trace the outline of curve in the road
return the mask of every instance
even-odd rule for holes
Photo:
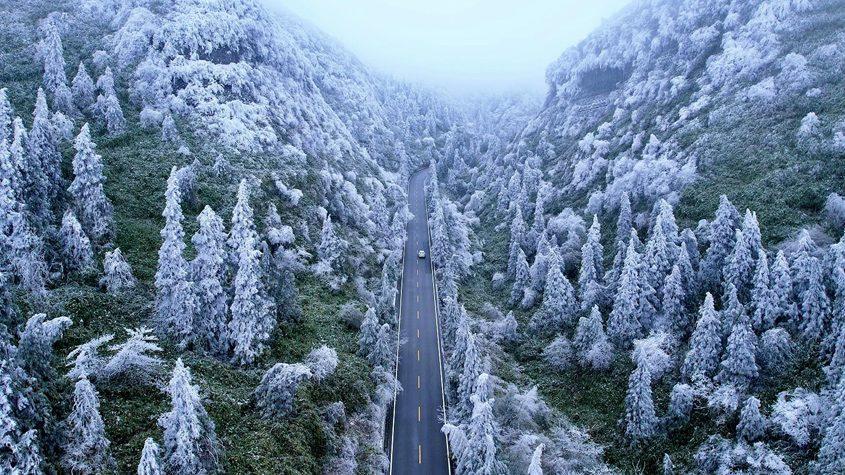
[[[390,453],[390,473],[436,475],[451,474],[448,442],[441,430],[444,407],[443,379],[439,323],[433,269],[430,259],[430,237],[428,225],[425,186],[429,173],[427,169],[416,173],[410,178],[408,198],[410,210],[414,216],[407,228],[407,238],[404,250],[402,280],[399,307],[399,345],[397,353],[397,377],[403,389],[395,394]],[[420,250],[425,252],[425,258],[417,257]]]

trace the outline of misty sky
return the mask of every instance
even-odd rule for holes
[[[605,19],[621,9],[630,0],[299,0],[263,0],[266,4],[283,6],[337,39],[367,64],[397,77],[463,92],[475,90],[504,91],[529,88],[545,92],[545,70],[565,49],[582,39]]]

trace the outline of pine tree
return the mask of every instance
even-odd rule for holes
[[[807,287],[799,296],[801,303],[801,319],[798,326],[802,336],[808,341],[816,343],[821,341],[823,334],[826,329],[830,304],[824,286],[820,264],[810,268],[809,273]]]
[[[36,170],[36,164],[32,163],[26,149],[27,132],[20,117],[15,117],[12,129],[11,142],[8,149],[9,153],[8,157],[9,165],[4,165],[4,169],[11,164],[12,168],[5,171],[4,175],[8,177],[10,185],[15,192],[15,196],[17,201],[23,204],[29,204],[29,199],[28,192],[33,191],[33,187],[37,180],[43,180],[46,184],[46,177],[38,165]],[[31,215],[31,210],[27,210],[27,216]],[[30,174],[27,176],[23,175],[26,173]],[[39,171],[40,175],[36,176]],[[3,88],[0,92],[4,92]]]
[[[838,338],[842,333],[845,328],[845,269],[835,264],[831,277],[835,291],[835,297],[831,309],[831,320],[830,329],[823,340],[822,350],[824,355],[830,356],[835,354],[836,349],[838,342]],[[845,357],[845,353],[841,356]]]
[[[137,470],[137,475],[163,475],[163,471],[160,464],[160,448],[152,437],[146,439],[142,452],[141,458]]]
[[[90,241],[83,231],[81,226],[76,217],[71,211],[67,211],[63,217],[61,229],[59,234],[60,238],[63,261],[66,272],[82,271],[89,269],[93,266],[93,253]]]
[[[588,317],[580,317],[573,340],[573,345],[577,353],[580,365],[585,367],[590,366],[596,368],[603,365],[596,365],[597,361],[592,357],[591,353],[595,351],[600,351],[604,348],[609,353],[607,338],[603,326],[603,320],[598,306],[594,306],[591,311]],[[609,359],[613,355],[608,355]]]
[[[518,255],[516,271],[510,297],[510,303],[513,305],[518,304],[521,300],[523,296],[525,288],[530,284],[530,272],[525,254],[520,247]]]
[[[181,194],[178,181],[177,168],[173,166],[165,195],[166,203],[163,213],[165,220],[165,226],[160,233],[163,240],[159,253],[158,269],[155,278],[155,286],[157,290],[157,317],[164,333],[174,338],[181,347],[187,346],[193,334],[193,323],[196,305],[193,296],[193,285],[188,279],[188,265],[183,255],[185,247],[182,223],[184,218],[181,207]]]
[[[6,88],[0,88],[0,143],[9,144],[12,140],[12,132],[13,134],[12,126],[14,111],[8,97]]]
[[[228,314],[227,296],[223,286],[226,280],[226,236],[222,219],[207,205],[197,218],[198,230],[191,239],[196,251],[196,257],[191,265],[196,297],[196,314],[203,316],[195,321],[194,330],[195,340],[202,348],[216,355],[223,356],[228,352],[227,318]]]
[[[736,230],[734,240],[736,244],[731,254],[726,262],[724,272],[724,284],[733,284],[737,291],[741,301],[748,301],[748,298],[754,275],[754,259],[750,243],[742,231]]]
[[[566,326],[572,325],[577,311],[577,304],[572,286],[561,271],[558,254],[553,250],[549,259],[546,281],[546,288],[541,308],[532,318],[530,325],[535,330],[554,333],[561,330]]]
[[[492,409],[493,400],[482,401],[476,396],[472,396],[472,402],[474,406],[472,416],[468,424],[467,431],[466,450],[458,462],[457,473],[488,475],[496,475],[505,472],[505,466],[497,460],[496,438],[498,437],[498,431]]]
[[[675,470],[674,469],[674,465],[669,455],[668,454],[664,454],[662,465],[663,467],[663,475],[674,475]]]
[[[368,357],[377,340],[380,326],[374,308],[368,308],[362,321],[359,333],[359,347],[358,356]]]
[[[109,452],[110,443],[106,436],[104,423],[99,412],[99,399],[96,391],[87,378],[84,377],[75,383],[73,409],[66,422],[68,428],[67,441],[64,447],[65,453],[61,464],[71,473],[92,474],[107,472],[114,464]]]
[[[331,218],[328,213],[324,219],[319,243],[317,247],[317,253],[320,260],[333,269],[337,269],[337,262],[343,252],[343,243],[335,233]]]
[[[639,273],[640,263],[640,256],[633,245],[629,245],[625,262],[619,281],[619,285],[612,310],[608,320],[608,334],[615,344],[620,347],[627,347],[633,339],[639,336],[642,332],[640,308],[640,277]],[[632,230],[632,239],[635,234]]]
[[[457,410],[463,417],[471,415],[473,405],[470,399],[474,392],[475,383],[478,378],[484,371],[482,361],[476,346],[475,335],[470,332],[467,339],[466,349],[463,351],[464,362],[457,389]]]
[[[832,400],[828,401],[833,410],[822,439],[816,460],[812,465],[813,473],[828,475],[839,474],[845,472],[845,409],[845,400],[841,399],[845,392],[845,377],[840,373],[836,387],[831,396]]]
[[[758,366],[755,359],[756,347],[756,337],[747,322],[739,322],[734,325],[728,340],[724,358],[721,363],[721,369],[716,379],[722,383],[732,384],[739,388],[746,388],[758,377]]]
[[[67,83],[67,79],[65,71],[66,64],[63,55],[63,47],[61,37],[57,26],[52,18],[49,18],[41,23],[41,28],[42,39],[38,45],[38,49],[43,61],[44,74],[43,79],[45,87],[51,92],[55,92],[58,87]]]
[[[72,94],[74,103],[77,108],[82,111],[91,111],[95,102],[95,96],[94,92],[95,88],[94,82],[88,73],[84,63],[80,62],[77,73],[72,82]]]
[[[229,329],[230,346],[233,351],[232,361],[237,364],[246,365],[251,364],[257,356],[263,352],[265,345],[276,325],[274,303],[266,298],[261,278],[260,253],[256,248],[256,244],[251,238],[247,238],[244,242],[240,243],[239,262],[234,281],[234,297],[230,308],[231,318]]]
[[[60,190],[64,188],[64,183],[61,173],[61,155],[58,149],[56,133],[50,118],[44,91],[39,88],[36,100],[33,123],[26,140],[28,161],[26,168],[22,175],[27,176],[31,173],[35,173],[26,186],[25,194],[28,198],[27,204],[38,227],[43,227],[53,222],[52,206]]]
[[[736,289],[731,282],[726,286],[726,294],[723,298],[722,321],[722,335],[723,339],[727,338],[733,330],[733,326],[738,323],[747,323],[748,317],[744,305],[740,303]]]
[[[123,382],[133,385],[147,385],[153,383],[164,361],[153,355],[162,352],[162,348],[157,344],[158,339],[153,335],[151,330],[142,326],[136,329],[125,329],[128,337],[124,343],[110,346],[109,350],[115,352],[99,373],[102,379],[114,382]]]
[[[287,417],[293,411],[296,392],[301,384],[312,377],[310,369],[304,364],[298,363],[292,364],[278,363],[265,373],[259,385],[254,392],[252,396],[262,416],[267,419],[281,419]]]
[[[24,475],[39,475],[44,472],[42,470],[43,460],[40,451],[39,443],[36,429],[31,429],[22,435],[15,449],[18,455],[18,460],[15,469],[10,473]]]
[[[29,375],[36,377],[42,382],[47,381],[55,377],[55,370],[51,364],[53,356],[53,346],[57,340],[61,338],[64,331],[74,323],[67,317],[60,317],[48,320],[46,314],[40,313],[32,316],[28,319],[21,334],[16,355],[18,363]]]
[[[753,443],[761,439],[764,434],[765,426],[765,420],[760,412],[760,400],[753,396],[750,396],[741,410],[740,419],[736,429],[737,437],[749,443]]]
[[[77,347],[67,355],[68,365],[73,368],[68,372],[67,377],[73,381],[79,380],[84,377],[91,379],[97,378],[105,364],[105,357],[99,353],[100,347],[109,342],[114,338],[114,334],[109,334],[93,339]]]
[[[541,443],[537,446],[532,455],[531,461],[529,465],[527,475],[543,475],[542,462],[542,456],[545,445]]]
[[[30,227],[22,211],[24,206],[15,200],[13,191],[10,185],[9,178],[3,175],[0,179],[0,230],[0,252],[0,266],[5,267],[18,278],[22,286],[31,292],[40,293],[44,291],[47,272],[47,267],[43,257],[43,246],[42,242]]]
[[[708,292],[700,311],[700,316],[690,341],[690,347],[686,355],[682,369],[682,374],[690,380],[700,376],[711,377],[719,365],[719,358],[722,348],[721,331],[721,324],[718,314],[715,309],[712,295]]]
[[[91,139],[89,127],[86,123],[82,128],[74,143],[76,153],[73,160],[73,169],[75,177],[68,190],[73,197],[75,207],[87,232],[96,243],[103,244],[111,238],[113,233],[113,209],[111,203],[104,193],[103,185],[105,181],[102,170],[102,158],[96,153],[95,145]]]
[[[544,232],[537,241],[537,247],[534,260],[531,265],[530,269],[531,283],[531,287],[537,294],[544,292],[546,278],[547,278],[550,256],[553,251]]]
[[[768,263],[767,253],[764,249],[760,249],[758,255],[751,294],[752,322],[754,329],[761,332],[769,329],[773,327],[775,322],[775,302],[777,298],[771,288],[771,282]]]
[[[393,362],[395,359],[395,336],[392,335],[391,329],[389,324],[386,323],[381,325],[378,332],[375,345],[369,355],[369,361],[374,366],[380,366],[388,370],[393,367]]]
[[[671,272],[666,278],[663,288],[663,299],[661,307],[662,323],[663,327],[679,337],[684,338],[691,331],[691,319],[689,314],[686,309],[686,304],[688,297],[686,293],[680,268],[678,265],[674,265]]]
[[[202,405],[197,388],[192,382],[191,374],[180,358],[176,361],[172,375],[166,390],[171,400],[171,411],[161,415],[158,420],[158,425],[163,429],[164,455],[163,460],[168,473],[205,475],[218,472],[218,445],[214,424]]]
[[[100,280],[100,286],[105,288],[110,293],[115,294],[135,287],[137,282],[132,273],[131,267],[123,256],[120,248],[116,248],[112,251],[106,252],[103,262],[103,267],[104,275]]]
[[[585,243],[582,247],[582,261],[578,280],[581,302],[581,309],[585,310],[602,301],[602,286],[599,278],[604,274],[602,262],[603,256],[603,250],[600,240],[600,225],[596,216],[594,215],[592,224],[588,233],[587,239]]]
[[[654,227],[652,234],[646,245],[645,252],[641,264],[643,269],[641,280],[649,285],[655,292],[655,301],[653,304],[656,308],[662,298],[662,289],[666,278],[672,270],[673,251],[670,248],[670,244],[665,236],[663,227],[658,222]]]
[[[775,298],[774,303],[774,309],[771,324],[775,326],[781,323],[790,322],[794,319],[797,312],[796,306],[793,300],[793,288],[792,279],[788,262],[782,250],[777,253],[774,264],[771,270],[772,291]]]
[[[619,213],[617,218],[616,237],[615,243],[616,247],[616,252],[612,267],[605,279],[611,291],[615,289],[622,271],[632,230],[632,216],[630,200],[627,192],[623,192],[620,200]]]
[[[110,94],[106,96],[99,96],[97,101],[98,107],[105,122],[109,135],[113,136],[122,134],[126,128],[126,122],[119,100],[115,94]]]
[[[647,365],[638,365],[629,378],[627,394],[625,399],[626,415],[626,435],[636,443],[649,439],[656,435],[658,421],[656,416],[652,398],[651,375]]]
[[[511,225],[510,232],[510,239],[509,256],[507,272],[509,279],[515,279],[519,264],[519,252],[521,249],[525,234],[525,226],[524,219],[522,214],[521,207],[517,206],[515,212]]]
[[[732,252],[735,242],[735,228],[739,221],[739,213],[725,195],[720,195],[720,203],[714,219],[710,224],[710,244],[700,268],[700,280],[705,289],[714,289],[722,280],[722,272],[725,262]]]
[[[670,429],[678,429],[684,426],[689,422],[691,414],[693,408],[694,394],[692,387],[687,384],[678,383],[673,386],[670,394],[670,398],[667,413],[667,423]]]
[[[682,246],[686,251],[691,264],[694,269],[698,269],[701,257],[698,244],[698,240],[694,232],[691,229],[687,228],[681,232],[680,239],[682,243]]]

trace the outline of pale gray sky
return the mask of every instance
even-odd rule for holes
[[[568,47],[575,44],[631,0],[262,0],[265,4],[285,7],[337,39],[367,64],[377,69],[400,78],[462,92],[478,90],[499,91],[526,89],[545,90],[545,68]]]

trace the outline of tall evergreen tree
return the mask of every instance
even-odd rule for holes
[[[174,165],[167,183],[167,189],[165,195],[166,204],[162,215],[165,219],[165,225],[161,232],[163,242],[159,252],[158,269],[155,278],[157,313],[158,321],[164,333],[174,338],[181,347],[187,346],[192,337],[196,304],[194,298],[193,286],[189,278],[188,265],[184,256],[185,243],[182,222],[184,218],[181,207],[181,193],[178,181],[177,169]]]
[[[616,252],[612,266],[605,278],[610,291],[615,290],[624,265],[624,261],[627,254],[627,249],[633,227],[632,222],[632,214],[630,200],[627,192],[623,192],[620,200],[619,213],[617,219],[615,244]]]
[[[201,475],[215,473],[218,469],[218,445],[214,424],[203,407],[197,387],[193,385],[190,372],[184,365],[181,359],[177,359],[166,391],[171,401],[171,410],[158,418],[158,425],[164,430],[164,464],[168,473]]]
[[[731,384],[739,388],[747,388],[758,376],[758,366],[755,359],[756,347],[756,338],[747,321],[734,324],[733,329],[728,339],[724,358],[721,363],[721,369],[717,377],[718,382]]]
[[[833,410],[822,439],[816,460],[812,465],[813,473],[828,475],[839,474],[845,472],[845,409],[845,402],[842,398],[845,393],[845,374],[840,373],[835,390],[831,392],[829,403]]]
[[[80,271],[90,269],[93,265],[93,253],[90,241],[83,231],[79,222],[71,211],[67,211],[63,218],[59,234],[64,265],[66,272]]]
[[[678,265],[674,265],[671,272],[666,278],[663,288],[663,299],[661,309],[662,327],[683,339],[691,330],[691,320],[686,308],[687,296],[680,268]]]
[[[603,255],[603,250],[600,240],[600,225],[596,216],[594,215],[593,222],[588,233],[586,242],[582,247],[582,260],[579,275],[579,288],[582,310],[590,308],[594,305],[602,302],[602,287],[600,279],[604,272],[602,263]]]
[[[77,73],[72,81],[72,95],[75,106],[82,111],[89,111],[93,108],[95,100],[95,86],[93,81],[88,73],[84,63],[80,62]]]
[[[498,436],[498,431],[492,409],[493,400],[481,400],[476,396],[472,396],[472,402],[474,406],[472,416],[467,426],[466,450],[458,462],[457,473],[461,473],[485,475],[494,475],[505,473],[505,467],[497,458],[496,440]]]
[[[639,364],[629,377],[628,388],[625,400],[626,414],[626,435],[636,443],[640,443],[656,435],[658,420],[656,416],[652,397],[651,376],[648,365]]]
[[[774,264],[771,270],[772,290],[775,297],[772,321],[773,326],[781,323],[790,322],[794,319],[797,312],[796,306],[793,300],[793,286],[792,279],[788,262],[782,249],[777,254]]]
[[[760,400],[753,396],[749,396],[741,410],[740,419],[736,430],[738,438],[750,443],[754,443],[763,437],[765,429],[765,420],[760,412]]]
[[[510,241],[508,267],[507,269],[508,277],[512,279],[516,278],[517,271],[519,264],[519,252],[521,249],[525,233],[525,226],[524,219],[522,214],[521,207],[517,206],[515,212],[511,225],[510,232]]]
[[[735,229],[739,221],[739,213],[725,195],[720,195],[720,203],[714,219],[710,224],[710,245],[701,264],[700,273],[700,281],[706,290],[714,290],[722,280],[722,272],[725,262],[733,250],[735,242]]]
[[[747,302],[748,300],[754,275],[754,262],[753,251],[750,247],[751,244],[742,231],[736,229],[735,236],[735,245],[733,251],[725,263],[724,276],[724,284],[733,284],[741,301]]]
[[[642,271],[641,279],[651,287],[655,292],[655,302],[652,302],[655,307],[659,306],[659,300],[662,299],[662,289],[666,278],[672,270],[673,253],[670,248],[670,244],[664,233],[664,228],[658,223],[654,227],[651,237],[647,242],[642,264],[643,273]]]
[[[43,81],[46,88],[51,92],[55,92],[59,86],[66,86],[67,78],[65,71],[66,64],[63,55],[63,47],[61,37],[57,26],[54,19],[48,18],[42,22],[40,29],[41,29],[42,39],[38,46],[39,52],[43,60],[43,68],[44,72]]]
[[[775,302],[777,297],[771,288],[771,280],[769,270],[767,252],[763,249],[759,249],[751,294],[752,322],[754,329],[761,332],[769,329],[773,327],[776,319],[775,308]]]
[[[541,443],[535,449],[533,453],[528,469],[528,475],[543,475],[542,462],[542,456],[545,445]]]
[[[66,422],[68,428],[67,441],[64,448],[65,454],[61,464],[71,473],[90,474],[105,473],[113,466],[114,462],[109,452],[110,443],[106,436],[104,424],[99,411],[100,406],[97,392],[87,378],[84,377],[75,383],[73,409]]]
[[[44,92],[39,88],[36,100],[33,123],[26,140],[28,160],[27,170],[24,174],[34,173],[32,181],[28,187],[27,196],[32,200],[27,203],[38,226],[42,227],[52,223],[54,214],[52,207],[55,200],[64,187],[64,183],[61,173],[61,155],[58,149],[58,139],[52,123]]]
[[[160,448],[156,442],[151,437],[146,439],[142,452],[141,458],[137,470],[137,475],[163,475],[164,473],[161,467],[160,460]]]
[[[532,318],[530,325],[534,330],[556,332],[573,323],[577,310],[577,303],[572,286],[561,271],[559,257],[555,251],[551,251],[546,280],[546,289],[541,308]]]
[[[802,335],[806,340],[816,343],[820,342],[827,327],[830,304],[825,289],[820,264],[809,269],[808,276],[807,287],[799,296],[801,303],[801,317],[798,327]]]
[[[9,176],[0,176],[0,252],[0,266],[9,269],[17,278],[22,286],[32,292],[43,293],[47,274],[47,267],[43,257],[43,243],[30,226],[23,212],[24,206],[15,200],[14,191],[11,187]]]
[[[74,199],[74,204],[85,228],[95,242],[102,244],[108,241],[113,235],[113,209],[111,203],[104,193],[103,185],[105,181],[102,170],[102,159],[96,152],[94,143],[91,139],[89,127],[86,123],[82,128],[74,143],[76,153],[73,160],[73,169],[75,177],[68,190]]]
[[[192,263],[192,272],[196,297],[196,314],[203,317],[197,319],[194,326],[195,342],[206,350],[218,355],[225,355],[228,351],[227,318],[227,296],[223,286],[226,280],[226,236],[222,219],[207,205],[197,218],[198,230],[191,239],[196,251],[196,257]]]
[[[640,264],[640,256],[633,245],[629,245],[625,262],[619,281],[619,285],[612,310],[608,320],[608,335],[618,347],[627,347],[633,339],[641,335],[642,331],[642,326],[640,322],[641,313]],[[632,239],[635,234],[632,230]]]
[[[463,353],[464,361],[457,389],[457,408],[462,417],[469,417],[472,413],[473,405],[471,399],[474,392],[476,381],[480,375],[484,372],[482,359],[478,351],[476,344],[476,337],[471,331],[467,338],[467,342],[466,347]]]
[[[234,281],[234,296],[230,307],[231,319],[228,325],[229,329],[230,346],[233,352],[232,361],[237,364],[246,365],[251,364],[257,356],[263,352],[265,345],[276,325],[273,302],[266,298],[261,278],[260,255],[255,242],[249,237],[241,246],[237,272]]]
[[[130,266],[123,256],[120,248],[116,248],[112,251],[106,252],[103,261],[103,271],[104,275],[100,280],[100,286],[105,288],[108,292],[114,294],[129,289],[134,288],[137,283]]]
[[[510,296],[510,301],[512,305],[518,304],[521,300],[523,296],[525,288],[530,284],[530,272],[525,254],[520,247],[518,254],[518,257],[515,276]]]
[[[682,373],[687,379],[691,380],[697,377],[712,377],[719,364],[719,359],[722,349],[721,324],[718,314],[715,309],[712,295],[708,292],[701,307],[699,319],[690,341],[690,347],[685,358],[682,369]]]
[[[332,268],[336,268],[337,262],[343,251],[343,243],[335,233],[331,218],[331,216],[327,214],[323,222],[320,240],[317,249],[318,256],[320,260]]]
[[[362,321],[359,333],[359,356],[367,357],[376,343],[378,336],[378,332],[380,327],[374,308],[368,308]]]
[[[530,269],[531,283],[531,287],[535,292],[540,293],[544,292],[546,280],[548,273],[550,255],[552,251],[545,233],[541,233],[537,242],[537,247],[534,260],[531,265]]]

